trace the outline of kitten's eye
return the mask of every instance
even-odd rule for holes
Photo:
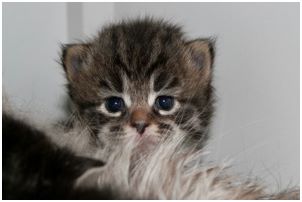
[[[156,107],[160,110],[163,110],[168,111],[172,109],[174,105],[174,98],[170,96],[159,96],[158,98],[157,96],[155,103]]]
[[[124,102],[122,98],[118,97],[111,97],[107,98],[105,102],[105,106],[108,111],[109,112],[114,113],[122,111],[124,107]]]

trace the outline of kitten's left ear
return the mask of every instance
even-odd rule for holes
[[[186,47],[188,48],[190,56],[190,60],[193,65],[194,66],[198,69],[202,70],[203,71],[211,71],[214,59],[214,41],[210,39],[195,39],[197,40],[190,41],[186,43]]]

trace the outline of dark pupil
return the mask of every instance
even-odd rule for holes
[[[118,97],[111,97],[107,99],[105,105],[106,109],[110,112],[114,112],[113,113],[121,111],[124,105],[123,99]]]
[[[167,110],[171,110],[174,105],[174,101],[173,97],[169,96],[159,96],[156,101],[156,104],[159,109],[169,111]]]

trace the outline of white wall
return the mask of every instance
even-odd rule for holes
[[[103,25],[108,24],[112,22],[114,22],[114,3],[84,3],[83,6],[83,22],[84,20],[83,32],[87,38],[88,35],[90,37],[95,34],[100,30]]]
[[[57,118],[62,115],[61,104],[61,98],[64,93],[63,82],[63,75],[60,66],[57,62],[59,59],[60,43],[67,40],[66,4],[58,3],[3,3],[3,49],[3,91],[7,94],[14,106],[27,113],[31,113],[34,117],[40,121],[44,121],[52,117]]]
[[[60,112],[59,108],[64,80],[59,69],[54,61],[57,57],[58,43],[73,42],[84,37],[91,36],[104,24],[125,18],[148,15],[165,18],[183,25],[188,37],[192,38],[196,37],[217,36],[217,54],[215,68],[215,83],[218,98],[216,115],[214,120],[212,134],[213,138],[209,147],[212,152],[211,158],[219,161],[229,157],[234,160],[235,170],[245,174],[252,173],[273,184],[273,187],[286,187],[290,181],[294,184],[299,184],[299,3],[110,3],[36,4],[4,3],[3,10],[3,77],[4,87],[13,97],[18,102],[25,101],[27,107],[31,106],[30,110],[45,109],[45,113],[39,113],[38,116],[50,116],[56,118]]]

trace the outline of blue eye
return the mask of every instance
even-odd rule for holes
[[[160,110],[163,110],[168,111],[172,109],[174,105],[174,98],[170,96],[159,96],[158,98],[157,96],[155,103],[156,107]]]
[[[107,98],[105,102],[105,106],[108,111],[112,113],[115,113],[123,110],[124,106],[124,102],[122,98],[118,97],[111,97]]]

